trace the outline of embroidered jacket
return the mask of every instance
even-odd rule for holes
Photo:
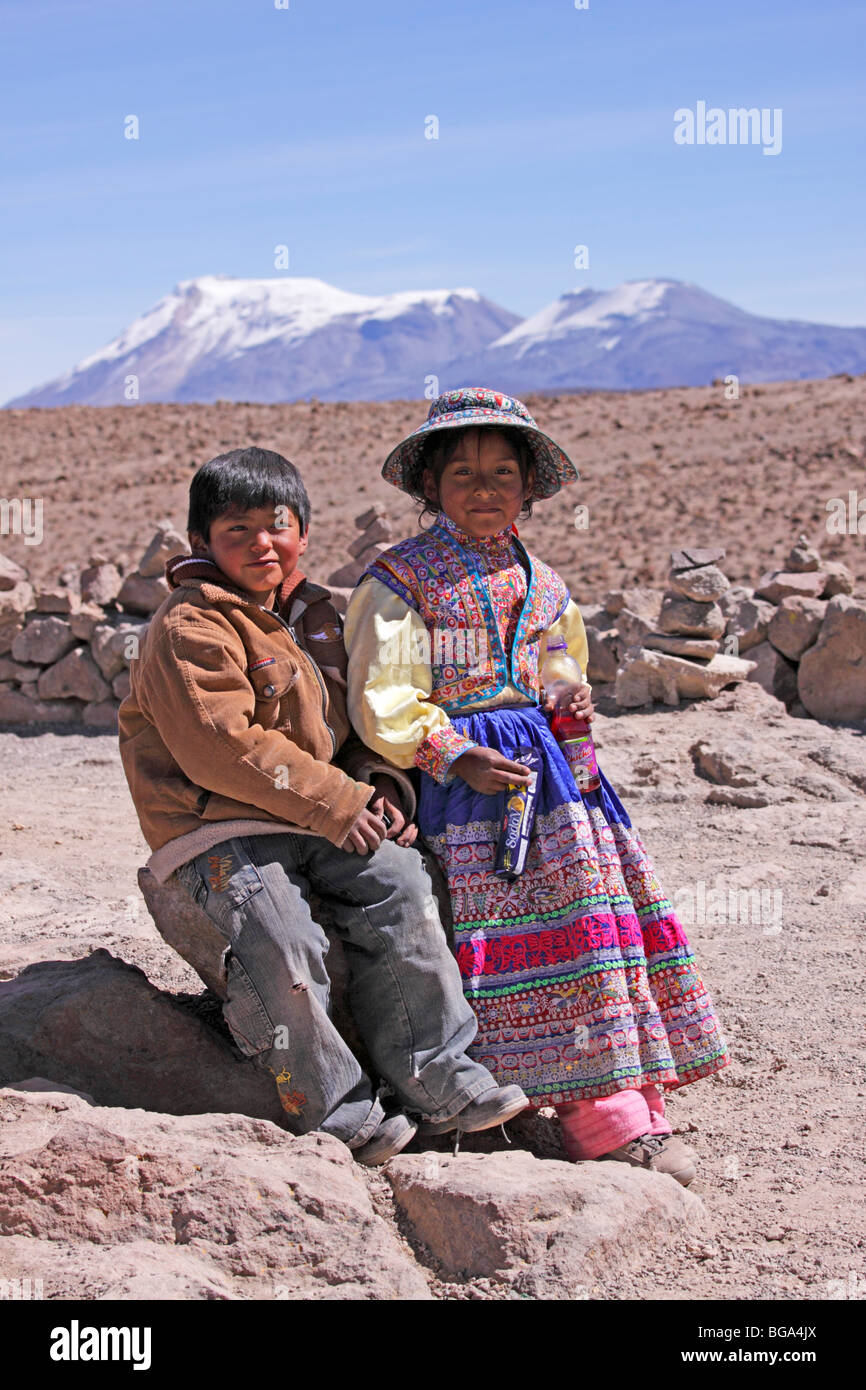
[[[461,531],[443,512],[429,531],[394,546],[371,564],[349,602],[344,635],[349,655],[349,713],[364,742],[399,767],[421,766],[439,781],[450,780],[450,763],[475,744],[453,728],[449,716],[506,703],[536,703],[539,697],[539,673],[549,635],[562,636],[585,672],[588,658],[585,632],[580,614],[559,574],[527,552],[510,528],[489,538],[474,538]]]

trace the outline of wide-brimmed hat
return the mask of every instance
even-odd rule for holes
[[[390,483],[414,496],[423,496],[422,475],[425,467],[424,451],[427,438],[434,432],[448,429],[482,426],[516,427],[525,432],[526,441],[533,456],[536,476],[532,499],[550,497],[564,485],[579,479],[578,470],[561,448],[539,429],[525,405],[514,397],[486,388],[463,387],[439,395],[432,401],[426,420],[390,452],[382,470],[382,476]]]

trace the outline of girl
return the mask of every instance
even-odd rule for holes
[[[502,1083],[521,1085],[534,1107],[555,1105],[570,1159],[612,1158],[667,1173],[686,1185],[695,1175],[693,1156],[672,1134],[659,1087],[672,1089],[720,1070],[729,1062],[717,1020],[680,923],[665,899],[638,834],[603,772],[596,791],[580,791],[540,707],[539,675],[549,644],[563,643],[585,673],[589,652],[582,618],[559,575],[523,548],[514,524],[521,512],[579,477],[568,457],[537,426],[522,402],[494,390],[462,388],[434,399],[426,421],[388,455],[382,476],[423,503],[436,517],[430,529],[383,552],[368,568],[350,600],[346,620],[350,716],[363,741],[397,767],[420,769],[418,824],[447,877],[453,907],[455,948],[466,994],[478,1017],[478,1035],[470,1052]],[[511,883],[494,872],[506,785],[528,783],[528,768],[514,759],[518,748],[536,748],[543,758],[535,820],[525,870]],[[572,699],[573,712],[592,718],[590,687],[584,683]],[[450,1126],[421,1126],[422,1133],[441,1132]]]

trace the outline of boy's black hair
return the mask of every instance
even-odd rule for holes
[[[434,516],[438,513],[440,507],[427,498],[423,488],[423,471],[429,468],[435,479],[438,487],[443,471],[456,452],[459,442],[469,429],[476,428],[494,430],[507,438],[519,463],[522,477],[525,484],[530,470],[534,465],[534,457],[525,436],[525,432],[519,427],[488,425],[482,427],[467,425],[432,432],[419,455],[414,475],[410,480],[413,496],[423,503],[420,518],[428,514]],[[520,516],[527,517],[532,514],[532,498],[523,503]]]
[[[310,501],[300,473],[292,463],[276,452],[252,446],[233,450],[213,458],[201,466],[192,478],[189,493],[188,530],[209,541],[210,526],[215,519],[229,511],[246,511],[268,506],[286,506],[296,515],[302,537],[306,534],[310,519]]]

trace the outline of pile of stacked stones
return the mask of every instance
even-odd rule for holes
[[[825,561],[802,535],[780,568],[763,575],[755,589],[731,584],[721,568],[726,553],[717,548],[690,548],[673,551],[667,589],[623,588],[610,591],[599,605],[581,605],[589,643],[588,676],[600,697],[607,689],[621,708],[638,708],[658,701],[674,706],[684,699],[714,698],[725,687],[740,681],[757,682],[796,715],[840,722],[866,720],[866,597],[855,595],[852,574],[839,561]],[[105,728],[115,727],[118,706],[129,689],[129,671],[148,619],[169,591],[163,574],[166,559],[188,551],[187,541],[167,520],[160,525],[136,569],[122,577],[120,564],[94,554],[85,570],[67,566],[54,586],[35,589],[23,568],[0,555],[0,723],[80,724]],[[327,580],[337,609],[343,613],[353,588],[369,563],[392,544],[393,528],[382,504],[375,504],[355,519],[359,533],[348,549],[350,559]]]
[[[802,535],[780,568],[763,575],[756,588],[731,585],[721,569],[723,550],[691,548],[672,552],[667,591],[640,588],[612,590],[602,604],[583,608],[589,642],[589,678],[596,686],[610,681],[617,704],[630,709],[660,701],[675,706],[682,698],[713,698],[726,686],[744,680],[756,682],[785,704],[791,714],[838,721],[866,719],[866,600],[853,597],[853,576],[841,561],[825,561]]]
[[[348,551],[351,559],[332,573],[327,580],[334,604],[339,612],[345,613],[349,596],[369,563],[393,544],[393,529],[383,504],[376,503],[355,519],[355,524],[361,533],[349,546]]]
[[[117,708],[129,689],[129,664],[135,659],[146,622],[170,590],[163,574],[166,559],[189,550],[185,539],[167,522],[161,523],[137,568],[123,577],[119,566],[103,555],[94,555],[83,571],[69,565],[54,586],[34,588],[22,567],[0,556],[0,723],[81,724],[109,729],[116,725]]]

